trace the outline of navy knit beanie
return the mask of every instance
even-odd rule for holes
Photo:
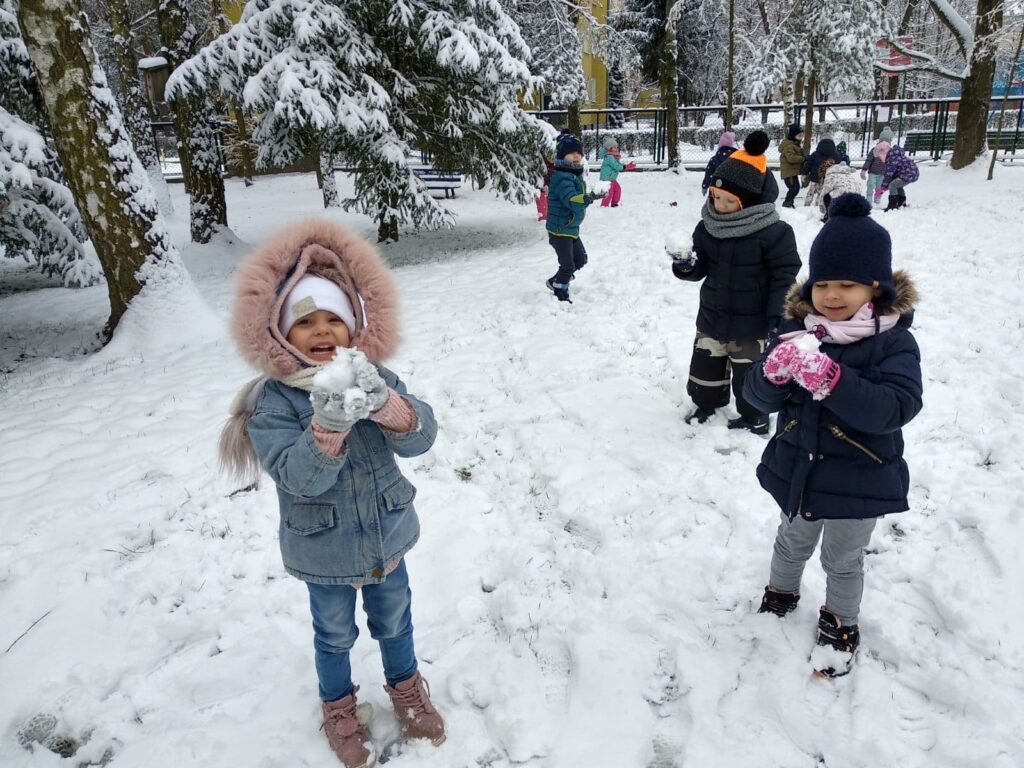
[[[787,138],[790,140],[794,140],[798,134],[802,133],[804,129],[803,126],[798,123],[794,123],[789,125],[787,131]]]
[[[801,297],[806,301],[811,302],[811,291],[814,283],[834,280],[855,282],[877,288],[881,294],[875,301],[876,306],[887,306],[896,299],[892,273],[891,239],[887,230],[870,218],[871,205],[864,196],[857,193],[845,193],[836,198],[829,207],[829,218],[811,245],[809,259],[809,277],[801,291]]]
[[[583,148],[579,140],[573,134],[566,134],[559,138],[556,148],[556,159],[564,159],[567,154],[576,153],[583,154]]]

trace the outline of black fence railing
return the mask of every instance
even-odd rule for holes
[[[887,124],[895,132],[896,138],[912,154],[921,153],[936,160],[952,151],[958,98],[938,99],[905,99],[815,103],[814,138],[828,136],[847,143],[848,154],[855,158],[866,157],[880,129]],[[581,139],[588,158],[598,158],[605,138],[613,136],[624,156],[658,166],[667,163],[667,111],[663,108],[613,109],[580,109]],[[698,167],[707,162],[724,129],[725,105],[679,107],[679,162],[688,167]],[[778,141],[784,137],[787,123],[786,108],[781,104],[745,104],[733,106],[733,129],[740,138],[753,129],[764,129],[772,140],[767,156],[772,163],[778,159]],[[999,132],[999,100],[993,99],[987,134],[989,149],[996,146],[996,133],[1001,159],[1012,161],[1018,150],[1024,151],[1024,99],[1011,97]],[[558,128],[567,126],[567,110],[543,110],[530,112]],[[803,122],[806,104],[791,105],[790,120]]]

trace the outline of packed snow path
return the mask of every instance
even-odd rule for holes
[[[1021,312],[1024,170],[1000,167],[995,183],[984,183],[982,167],[958,173],[926,165],[904,211],[877,216],[893,233],[896,266],[911,270],[923,297],[914,327],[923,352],[926,408],[906,431],[913,509],[880,522],[868,556],[859,663],[851,676],[832,683],[811,679],[807,662],[825,582],[816,559],[807,566],[800,609],[784,621],[755,613],[767,574],[777,510],[753,477],[764,440],[726,430],[724,412],[704,427],[687,426],[685,384],[699,288],[672,278],[662,244],[668,231],[690,231],[698,218],[700,174],[624,174],[621,208],[591,208],[582,232],[591,260],[573,284],[573,305],[557,303],[543,288],[555,260],[531,209],[510,206],[467,188],[451,204],[459,218],[455,231],[424,233],[383,249],[402,287],[405,344],[391,365],[436,411],[441,429],[434,451],[403,466],[416,487],[424,537],[409,557],[419,656],[450,733],[445,745],[399,748],[389,766],[503,766],[617,768],[968,766],[1014,768],[1024,763],[1018,713],[1024,704],[1024,646],[1018,609],[1024,595]],[[155,297],[108,348],[86,357],[74,355],[105,318],[105,289],[0,291],[0,405],[4,438],[0,446],[0,611],[0,749],[0,764],[31,767],[89,763],[151,768],[231,765],[267,768],[335,765],[319,726],[306,589],[283,573],[276,545],[277,508],[273,485],[242,493],[215,473],[215,440],[230,398],[249,375],[224,330],[233,264],[267,233],[301,215],[321,213],[311,176],[293,176],[229,186],[229,212],[241,240],[188,251],[186,263],[208,308]],[[361,699],[374,704],[373,738],[382,746],[396,737],[375,645],[364,630],[352,656]],[[80,742],[73,760],[18,746],[17,730],[40,712],[57,716],[56,733]],[[803,259],[820,224],[811,208],[781,212],[794,227]],[[3,265],[7,285],[51,285]],[[369,236],[372,224],[332,212]]]

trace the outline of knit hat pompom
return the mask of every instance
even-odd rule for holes
[[[872,207],[864,196],[857,193],[846,193],[837,197],[829,207],[829,218],[813,242],[809,253],[809,276],[801,290],[801,297],[810,303],[812,286],[816,283],[836,280],[860,283],[878,290],[879,296],[875,302],[880,308],[889,305],[896,299],[892,271],[891,239],[887,230],[869,217]]]
[[[748,155],[753,156],[757,156],[762,155],[768,149],[770,142],[768,134],[761,130],[754,130],[744,139],[743,146]]]
[[[846,193],[837,197],[829,206],[829,216],[844,216],[853,217],[870,215],[873,207],[863,195],[855,193]]]

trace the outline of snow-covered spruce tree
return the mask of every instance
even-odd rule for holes
[[[111,313],[102,335],[108,341],[127,307],[148,281],[161,274],[176,262],[147,177],[133,151],[116,104],[93,50],[86,18],[75,0],[20,3],[17,16],[36,75],[43,103],[73,198],[86,224],[107,281]]]
[[[38,265],[45,273],[59,275],[65,287],[84,287],[101,281],[102,272],[90,245],[70,191],[65,185],[60,164],[49,142],[48,125],[29,56],[22,39],[12,0],[0,0],[0,77],[5,85],[0,91],[0,257],[19,258]]]
[[[751,41],[754,52],[746,76],[753,98],[760,99],[790,89],[798,78],[806,87],[805,141],[809,142],[813,126],[813,100],[816,89],[839,92],[869,93],[874,85],[872,75],[875,57],[875,45],[884,28],[884,9],[877,0],[818,0],[809,3],[802,0],[779,0],[774,4],[778,20],[767,35]]]
[[[190,232],[193,243],[207,243],[223,227],[227,226],[226,203],[216,115],[210,95],[199,92],[175,95],[169,91],[165,95],[171,102],[174,114],[175,131],[186,184],[190,197]],[[165,55],[174,69],[190,56],[200,37],[199,26],[205,28],[207,18],[198,26],[197,12],[183,0],[160,0],[158,8],[159,27]]]
[[[531,72],[544,80],[545,108],[561,108],[585,100],[587,96],[587,85],[582,66],[583,55],[578,22],[579,7],[570,0],[506,0],[506,9],[517,25],[532,54]]]
[[[517,97],[541,85],[528,69],[529,52],[517,27],[496,0],[250,0],[240,22],[174,71],[167,88],[177,97],[216,90],[243,96],[243,106],[261,117],[255,136],[260,146],[258,165],[295,161],[317,152],[334,151],[356,170],[355,197],[344,201],[344,208],[365,213],[377,220],[379,240],[397,240],[399,221],[426,228],[450,225],[451,216],[408,166],[413,151],[431,153],[433,166],[488,177],[497,191],[517,203],[530,202],[539,180],[538,156],[544,145],[544,129],[518,106]]]

